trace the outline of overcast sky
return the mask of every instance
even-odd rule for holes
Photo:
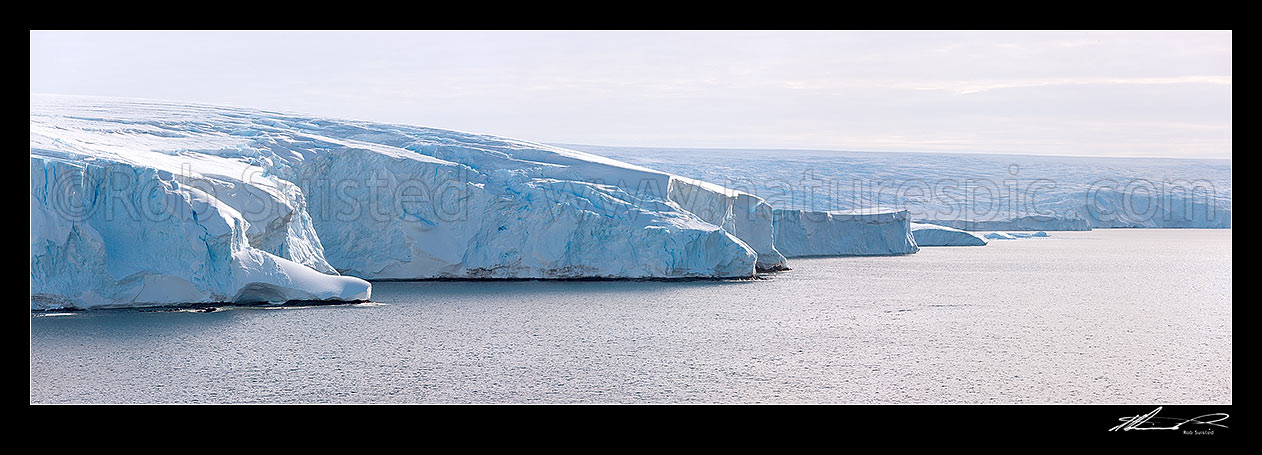
[[[598,32],[47,32],[31,32],[30,92],[140,97],[251,107],[480,132],[535,141],[624,146],[767,148],[890,151],[956,151],[1037,154],[1231,158],[1232,32],[773,32]]]

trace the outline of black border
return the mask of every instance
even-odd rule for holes
[[[487,438],[513,440],[509,435],[526,430],[531,445],[553,441],[580,441],[589,436],[615,437],[613,448],[668,442],[675,436],[704,447],[755,441],[775,447],[792,447],[803,442],[822,443],[825,449],[860,449],[866,446],[900,449],[955,442],[937,449],[983,447],[1023,449],[1072,444],[1089,450],[1084,441],[1131,446],[1140,444],[1199,445],[1233,441],[1236,432],[1250,427],[1239,422],[1232,404],[1172,404],[830,405],[543,405],[437,405],[47,405],[31,403],[27,418],[39,434],[143,435],[145,431],[177,432],[197,441],[242,437],[241,432],[263,431],[263,438],[293,440],[334,436],[319,428],[334,427],[348,437],[376,437],[407,442],[405,448],[428,448],[457,434],[441,432],[447,429],[487,435],[473,440],[476,445]],[[742,11],[681,12],[644,5],[620,5],[616,12],[592,15],[588,6],[565,15],[554,10],[510,7],[488,15],[489,5],[473,5],[477,13],[423,3],[424,14],[411,14],[363,5],[334,13],[280,4],[245,10],[231,5],[214,5],[223,12],[160,18],[151,10],[142,14],[105,4],[94,6],[60,6],[57,14],[39,9],[28,15],[31,30],[98,29],[306,30],[310,29],[367,30],[398,29],[645,29],[840,29],[863,30],[886,29],[1233,29],[1234,15],[1182,5],[1148,12],[1099,11],[1079,5],[1055,4],[1002,23],[977,24],[981,8],[955,4],[908,13],[912,5],[879,5],[898,12],[859,11],[839,17],[805,7],[779,6]],[[1229,414],[1211,433],[1197,434],[1204,427],[1189,423],[1183,430],[1111,431],[1123,417],[1147,414],[1160,406],[1160,416],[1188,418],[1217,413]],[[1010,15],[1026,8],[1010,4],[996,7]]]

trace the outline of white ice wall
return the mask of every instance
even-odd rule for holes
[[[749,194],[706,182],[674,176],[670,179],[669,199],[709,223],[720,226],[740,239],[758,254],[757,268],[761,271],[773,271],[787,269],[787,260],[774,246],[773,209],[762,198]]]
[[[775,209],[774,214],[775,246],[785,257],[818,256],[855,256],[911,254],[917,252],[918,248],[910,229],[910,216],[908,211],[830,212]]]
[[[237,210],[166,171],[114,162],[109,168],[87,159],[75,161],[33,155],[30,160],[30,263],[31,309],[149,306],[191,303],[277,303],[294,300],[364,301],[370,297],[370,283],[357,278],[323,274],[311,268],[250,246],[248,238],[249,224]],[[111,191],[110,184],[128,178],[146,191]]]
[[[411,153],[385,154],[356,149],[346,149],[309,158],[301,167],[300,180],[324,178],[340,182],[380,182],[381,187],[408,190],[372,192],[368,185],[358,185],[330,197],[314,187],[308,191],[315,226],[325,246],[325,257],[344,274],[380,279],[475,278],[629,278],[744,277],[753,275],[756,257],[752,251],[729,233],[671,205],[652,193],[638,193],[616,185],[594,183],[575,177],[568,179],[534,176],[529,172],[484,172],[465,165]]]

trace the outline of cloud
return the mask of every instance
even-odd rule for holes
[[[618,145],[697,145],[724,147],[896,148],[941,147],[1052,153],[1071,144],[1073,154],[1172,153],[1231,155],[1231,32],[956,32],[696,31],[540,32],[518,31],[459,32],[31,32],[30,89],[37,92],[157,98],[285,110],[485,132],[542,141]],[[1113,125],[1102,134],[1090,125]]]

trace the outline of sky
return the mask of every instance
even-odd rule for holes
[[[30,31],[30,92],[148,98],[267,109],[486,133],[538,142],[625,146],[1003,153],[1054,155],[1231,158],[1232,32],[1228,31],[346,31]]]

